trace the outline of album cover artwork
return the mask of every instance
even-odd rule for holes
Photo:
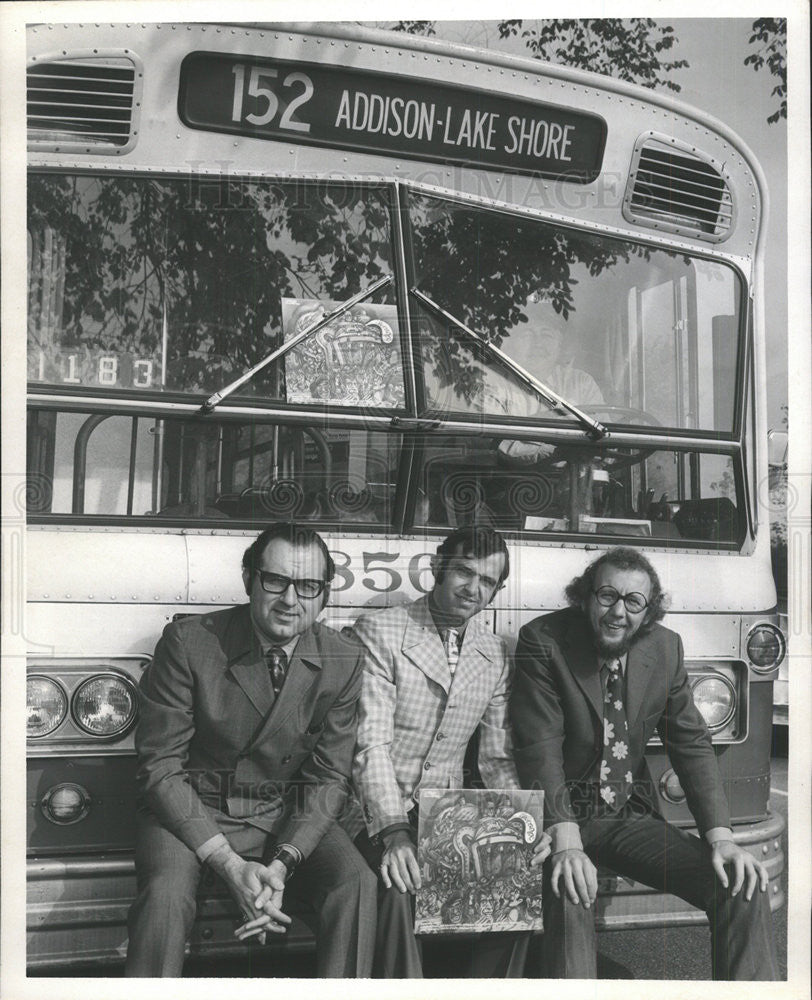
[[[521,931],[542,929],[542,875],[540,867],[531,868],[534,846],[542,835],[543,809],[543,792],[523,790],[475,790],[421,789],[418,834],[418,860],[423,884],[416,897],[415,931],[419,933],[462,933],[512,930]]]

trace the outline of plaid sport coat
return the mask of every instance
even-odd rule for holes
[[[462,788],[464,755],[471,735],[480,728],[479,767],[484,782],[491,788],[519,788],[507,711],[510,683],[510,670],[504,642],[476,618],[468,622],[453,681],[442,642],[430,613],[427,596],[407,605],[396,606],[358,618],[354,631],[365,647],[356,752],[353,767],[353,780],[369,835],[373,836],[393,823],[406,822],[408,812],[417,801],[421,787]],[[360,816],[345,825],[353,836],[361,827]]]

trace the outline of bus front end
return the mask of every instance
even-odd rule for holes
[[[28,578],[28,959],[31,969],[122,960],[127,946],[126,913],[134,895],[135,753],[139,681],[164,626],[175,618],[243,602],[239,559],[253,536],[271,520],[304,520],[326,537],[338,568],[326,617],[341,628],[371,609],[430,590],[430,556],[447,532],[467,522],[494,526],[509,540],[512,575],[487,615],[512,646],[522,623],[565,605],[564,588],[598,553],[618,544],[640,548],[656,567],[671,601],[665,624],[682,635],[695,700],[709,726],[731,807],[735,838],[769,868],[772,909],[782,906],[783,819],[770,808],[772,687],[785,654],[770,567],[769,523],[759,486],[767,479],[763,276],[764,180],[748,150],[724,125],[652,91],[562,67],[346,25],[75,25],[29,28],[27,554]],[[597,908],[603,929],[688,924],[706,918],[685,904],[605,875]],[[235,951],[232,907],[218,886],[205,883],[191,949],[194,954]],[[665,751],[654,742],[647,754],[665,817],[690,829],[693,822]],[[287,947],[311,945],[299,928]]]

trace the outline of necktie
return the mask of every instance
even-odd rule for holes
[[[266,653],[266,660],[268,667],[274,692],[274,695],[278,697],[285,680],[287,667],[287,655],[284,649],[280,647],[273,647]]]
[[[443,644],[450,672],[453,678],[459,658],[459,647],[458,643],[459,631],[453,628],[448,628],[443,630]]]
[[[604,748],[600,771],[599,791],[600,797],[606,809],[614,811],[620,808],[628,798],[633,777],[629,768],[629,742],[628,727],[623,699],[623,678],[619,659],[606,662],[603,668],[606,673],[604,700]]]

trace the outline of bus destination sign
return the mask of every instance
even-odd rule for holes
[[[179,116],[191,128],[374,153],[559,178],[588,184],[599,175],[606,137],[606,123],[600,116],[553,105],[503,96],[492,92],[393,75],[363,72],[334,65],[300,63],[250,56],[198,52],[185,57],[180,72]]]

